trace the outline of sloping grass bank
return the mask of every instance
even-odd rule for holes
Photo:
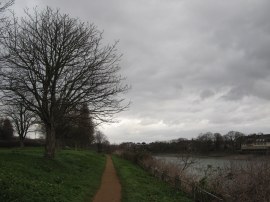
[[[75,202],[90,201],[99,187],[105,164],[105,156],[88,151],[77,151],[67,150],[59,152],[54,160],[44,159],[43,156],[43,148],[34,148],[30,149],[0,149],[0,201],[40,202],[38,201],[47,202],[61,202],[70,201]]]
[[[122,202],[150,202],[148,201],[155,202],[188,202],[193,201],[184,196],[184,194],[173,189],[163,182],[155,178],[138,166],[128,161],[115,156],[113,156],[113,161],[122,185]]]

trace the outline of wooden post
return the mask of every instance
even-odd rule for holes
[[[157,177],[157,172],[158,174],[156,167],[154,170],[154,176]]]
[[[192,193],[194,201],[196,201],[196,185],[194,184],[192,184]]]
[[[165,177],[165,171],[163,171],[161,176],[161,180],[164,181]]]
[[[181,190],[181,182],[178,174],[177,176],[176,174],[175,179],[175,189],[177,190]]]

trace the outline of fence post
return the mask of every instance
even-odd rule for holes
[[[158,175],[157,174],[158,172],[156,168],[154,170],[154,176],[157,177]]]
[[[181,182],[178,174],[177,176],[176,174],[175,179],[175,186],[176,190],[181,190]]]
[[[192,184],[192,193],[194,201],[196,201],[196,185],[194,184]]]
[[[163,171],[161,177],[162,181],[164,181],[165,177],[165,171]]]

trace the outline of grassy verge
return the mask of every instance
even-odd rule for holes
[[[114,156],[113,161],[121,182],[122,186],[122,202],[150,202],[148,201],[155,202],[165,202],[163,201],[170,202],[189,202],[193,200],[191,200],[184,196],[184,194],[180,192],[174,190],[166,184],[155,178],[142,169],[138,166],[126,160]]]
[[[43,153],[43,148],[35,148],[31,149],[27,149],[0,149],[0,201],[36,202],[40,201],[45,202],[54,202],[76,201],[81,202],[86,200],[90,201],[99,187],[101,178],[105,164],[105,156],[99,155],[93,152],[87,151],[77,151],[67,150],[59,152],[54,160],[45,159],[42,157]]]

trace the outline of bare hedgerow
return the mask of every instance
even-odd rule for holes
[[[145,158],[140,162],[141,166],[142,166],[156,177],[157,177],[170,184],[174,187],[179,186],[176,188],[180,188],[187,193],[191,193],[192,191],[192,186],[196,181],[196,177],[191,174],[186,170],[188,169],[182,169],[182,167],[173,163],[167,162],[161,159],[157,159],[152,157],[147,157],[149,158]],[[178,185],[176,185],[176,181],[178,181]]]
[[[217,193],[221,194],[226,200],[231,201],[239,202],[243,201],[248,202],[258,201],[262,202],[266,202],[270,201],[270,188],[269,184],[270,180],[270,163],[268,159],[263,159],[265,160],[259,159],[261,160],[252,160],[246,161],[244,165],[240,166],[232,163],[231,165],[226,168],[221,170],[212,176],[208,180],[208,187],[213,190]]]
[[[153,158],[146,158],[141,161],[141,165],[157,177],[162,178],[162,174],[166,176],[164,180],[173,185],[175,177],[178,176],[181,181],[181,189],[188,193],[192,193],[192,185],[195,185],[219,197],[222,197],[225,201],[238,202],[243,202],[241,201],[250,202],[259,201],[266,202],[270,201],[270,188],[269,184],[270,180],[270,163],[269,159],[251,160],[246,161],[244,164],[239,164],[232,162],[226,168],[207,168],[204,176],[199,177],[185,169],[184,170],[180,167],[172,163],[157,159],[152,157]]]

